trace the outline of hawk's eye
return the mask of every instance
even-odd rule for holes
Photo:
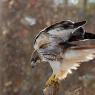
[[[43,49],[46,48],[47,48],[48,45],[46,44],[44,44],[39,47]]]

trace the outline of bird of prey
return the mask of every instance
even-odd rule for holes
[[[34,41],[34,49],[35,49],[32,55],[31,62],[32,66],[34,67],[39,60],[42,61],[50,63],[50,65],[53,71],[53,73],[50,79],[49,80],[48,85],[51,80],[53,80],[53,81],[57,79],[58,80],[62,80],[66,78],[67,76],[67,74],[72,73],[72,69],[76,70],[79,67],[82,62],[86,62],[93,59],[95,56],[95,34],[85,32],[83,26],[86,22],[87,21],[73,22],[69,20],[65,20],[67,21],[62,21],[53,25],[50,26],[44,29],[40,32],[38,34],[35,38]]]

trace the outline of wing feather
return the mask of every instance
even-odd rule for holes
[[[66,78],[68,73],[72,73],[72,70],[76,70],[80,65],[81,63],[89,61],[93,59],[94,57],[95,59],[95,40],[82,40],[84,41],[75,42],[74,45],[75,43],[74,47],[72,44],[73,47],[69,48],[64,52],[60,51],[61,55],[61,56],[63,59],[64,60],[50,61],[50,64],[53,70],[53,72],[59,79],[60,80],[64,79]],[[60,49],[61,49],[60,46],[55,50]],[[54,46],[53,48],[55,48]]]
[[[90,50],[86,50],[78,51],[80,50],[72,51],[71,50],[65,53],[63,62],[58,61],[56,62],[57,61],[50,62],[51,66],[53,70],[53,72],[59,80],[62,80],[66,78],[68,74],[71,74],[72,72],[72,70],[77,70],[81,63],[89,61],[93,59],[94,57],[95,59],[95,49],[88,49]]]
[[[64,58],[63,62],[61,66],[62,68],[61,69],[66,73],[59,77],[60,81],[61,80],[65,78],[66,78],[67,74],[72,72],[70,72],[73,68],[75,70],[79,67],[81,63],[90,61],[91,60],[95,58],[95,40],[83,40],[85,41],[80,41],[73,43],[77,45],[76,46],[66,51],[63,56],[64,56]]]

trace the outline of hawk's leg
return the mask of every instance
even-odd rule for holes
[[[59,86],[58,77],[57,79],[56,75],[51,75],[51,77],[47,80],[46,85],[47,86],[55,86],[56,84],[56,87]]]
[[[58,78],[54,75],[52,75],[48,80],[46,83],[46,86],[44,90],[44,95],[60,95],[58,94],[59,92],[59,83]]]

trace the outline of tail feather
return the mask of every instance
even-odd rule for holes
[[[84,39],[95,39],[95,34],[85,32],[84,37]]]

